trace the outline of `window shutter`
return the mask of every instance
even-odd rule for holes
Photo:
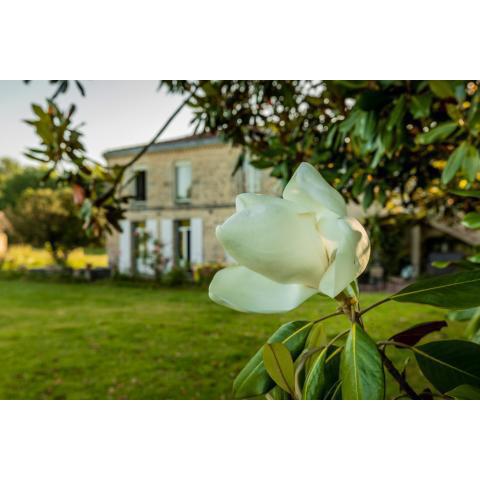
[[[132,241],[131,222],[128,220],[121,220],[120,224],[122,231],[119,235],[119,257],[118,266],[120,273],[130,274],[132,265],[131,266],[132,254]]]
[[[145,225],[145,230],[149,236],[147,243],[147,249],[148,255],[150,262],[148,263],[153,263],[153,259],[155,243],[158,239],[157,219],[147,219]],[[151,265],[147,265],[147,267],[144,272],[149,275],[153,275],[154,271]]]
[[[203,222],[201,218],[192,218],[191,221],[191,235],[190,240],[191,264],[199,264],[203,262]]]
[[[162,251],[163,255],[166,260],[166,269],[169,270],[173,265],[173,220],[169,219],[161,219],[161,235]]]

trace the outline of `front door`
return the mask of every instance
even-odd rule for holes
[[[175,223],[175,231],[176,261],[179,266],[183,268],[189,268],[191,260],[191,250],[190,245],[191,229],[191,225],[190,220],[176,220]]]

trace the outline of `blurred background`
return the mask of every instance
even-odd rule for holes
[[[289,319],[314,319],[331,310],[334,302],[318,297],[293,312],[281,316],[240,314],[215,305],[208,300],[207,287],[214,273],[231,261],[215,239],[215,228],[234,212],[235,195],[245,192],[279,195],[300,162],[310,162],[347,199],[349,214],[361,220],[370,234],[373,249],[368,269],[359,279],[365,305],[396,291],[415,278],[462,269],[477,268],[480,239],[479,186],[480,95],[477,81],[76,81],[0,81],[0,345],[0,398],[229,398],[232,380],[246,361],[278,325]],[[420,321],[443,319],[446,314],[433,307],[384,305],[381,312],[368,314],[373,336],[382,337]],[[435,334],[438,338],[467,335],[475,339],[476,329],[453,322],[449,329]],[[332,335],[345,326],[341,320],[327,327]],[[414,376],[412,383],[421,387],[423,379]],[[397,351],[395,360],[403,361],[403,352]]]

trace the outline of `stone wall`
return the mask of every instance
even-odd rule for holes
[[[221,143],[185,148],[172,148],[167,151],[155,152],[144,155],[126,176],[126,180],[138,170],[146,170],[147,176],[146,202],[132,201],[126,216],[129,221],[144,221],[149,218],[161,219],[165,218],[179,220],[198,218],[203,219],[203,254],[204,262],[222,262],[226,260],[225,253],[215,237],[215,228],[235,212],[235,197],[246,190],[246,179],[241,169],[233,178],[232,174],[240,153],[239,149]],[[191,201],[187,204],[178,204],[175,200],[175,163],[185,161],[191,162],[192,175]],[[269,177],[268,171],[260,171],[260,192],[278,194],[282,191],[276,180]],[[117,232],[106,239],[110,265],[118,265],[119,245],[119,236]],[[126,163],[131,157],[118,157],[109,160],[109,165]],[[132,181],[124,190],[124,194],[133,194],[134,184]],[[161,238],[161,225],[158,221],[158,238]]]

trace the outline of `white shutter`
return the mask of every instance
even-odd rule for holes
[[[203,223],[201,218],[193,218],[191,221],[190,251],[191,263],[194,264],[201,264],[203,261]]]
[[[121,220],[120,224],[122,231],[119,235],[119,262],[118,266],[120,273],[131,274],[132,245],[132,241],[131,222],[128,220]]]
[[[166,269],[169,270],[173,265],[173,219],[161,219],[161,236],[162,250],[163,256],[165,260]]]
[[[154,271],[151,264],[154,260],[153,256],[154,254],[155,243],[158,239],[157,219],[147,219],[145,223],[145,230],[148,235],[148,239],[146,247],[147,249],[147,256],[149,260],[149,264],[144,267],[144,273],[148,275],[153,275]]]

